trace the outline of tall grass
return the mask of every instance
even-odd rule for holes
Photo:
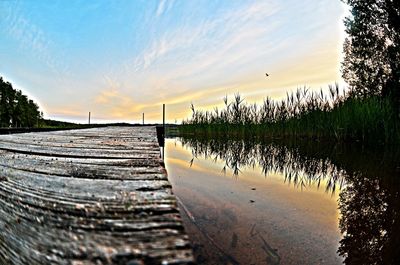
[[[185,120],[180,128],[182,134],[204,134],[216,136],[257,137],[298,137],[325,138],[337,140],[351,140],[383,142],[399,142],[400,138],[399,127],[399,122],[395,117],[395,112],[389,99],[376,97],[356,98],[352,92],[340,91],[338,85],[329,87],[328,93],[310,91],[306,88],[302,88],[286,96],[284,100],[276,101],[268,97],[259,105],[246,103],[240,94],[235,94],[233,99],[230,103],[227,97],[224,98],[224,109],[216,108],[212,111],[197,110],[192,103],[192,117]]]

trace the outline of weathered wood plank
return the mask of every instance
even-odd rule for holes
[[[176,201],[160,156],[155,127],[140,127],[130,128],[109,127],[105,128],[8,135],[0,135],[0,264],[193,264],[193,258],[188,237],[184,232]]]

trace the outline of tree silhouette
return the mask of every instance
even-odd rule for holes
[[[399,236],[400,228],[400,190],[399,181],[396,176],[372,177],[366,177],[359,173],[355,174],[347,178],[348,187],[340,194],[339,205],[341,211],[340,228],[343,235],[338,252],[345,258],[345,264],[399,264],[400,260],[399,252],[400,250],[400,240]]]
[[[363,97],[373,95],[387,97],[391,97],[397,108],[400,106],[400,1],[392,0],[343,0],[343,2],[349,5],[351,9],[351,16],[345,19],[347,37],[344,44],[344,51],[345,57],[342,64],[343,76],[353,90],[355,95]]]
[[[30,99],[20,91],[13,88],[11,83],[4,81],[2,77],[0,77],[0,127],[33,127],[37,126],[38,122],[42,117],[42,113],[39,111],[39,107],[34,101]]]

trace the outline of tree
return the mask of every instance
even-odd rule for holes
[[[400,105],[400,1],[396,0],[341,0],[350,6],[351,10],[351,16],[345,19],[347,37],[344,44],[344,51],[345,57],[342,65],[343,77],[348,83],[356,96],[363,97],[373,95],[392,98],[394,103],[398,109]]]
[[[25,95],[23,95],[21,91],[13,89],[12,84],[8,82],[3,81],[2,77],[0,77],[0,127],[32,127],[37,126],[38,120],[42,118],[42,114],[39,110],[39,108],[37,104],[31,100]]]

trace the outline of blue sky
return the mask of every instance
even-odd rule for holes
[[[168,121],[182,120],[190,115],[190,102],[201,108],[211,108],[222,103],[222,97],[239,92],[250,102],[260,101],[267,96],[278,98],[285,96],[287,91],[306,85],[314,89],[319,89],[335,82],[341,82],[340,73],[341,52],[344,35],[342,22],[346,7],[338,0],[333,0],[197,1],[170,0],[152,1],[91,1],[0,0],[0,75],[37,101],[48,118],[86,122],[87,112],[91,111],[94,121],[119,121],[138,122],[145,111],[147,121],[160,121],[161,103],[167,103]],[[269,78],[264,77],[266,72],[270,74]]]

